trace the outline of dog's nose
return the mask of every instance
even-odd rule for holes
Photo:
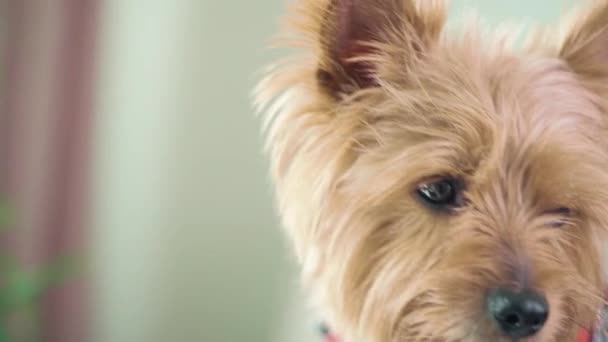
[[[544,297],[530,290],[518,291],[514,291],[502,288],[498,288],[490,292],[487,298],[487,308],[491,317],[498,325],[504,334],[512,338],[522,338],[534,335],[541,330],[548,317],[549,311],[548,303]]]

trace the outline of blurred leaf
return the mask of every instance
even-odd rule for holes
[[[34,274],[28,273],[21,270],[14,270],[6,274],[5,282],[0,290],[0,315],[3,316],[8,314],[17,308],[27,305],[42,293],[43,289],[40,282]]]
[[[56,260],[37,271],[25,271],[12,261],[2,259],[2,263],[7,261],[7,267],[3,269],[3,279],[0,285],[0,317],[6,315],[19,308],[30,305],[40,297],[49,288],[58,284],[77,273],[79,266],[78,259],[71,257],[63,257]]]
[[[8,203],[3,197],[0,197],[0,231],[7,229],[10,223],[11,219],[11,215]]]
[[[71,277],[76,276],[78,272],[82,269],[81,261],[82,259],[75,256],[66,256],[58,258],[39,272],[39,279],[43,286],[47,287],[55,285],[64,281]]]
[[[0,255],[0,274],[6,274],[14,270],[18,267],[18,265],[17,261],[13,257],[6,255]],[[2,286],[2,284],[4,280],[5,279],[0,277],[0,289]]]
[[[57,258],[38,268],[30,268],[22,266],[13,256],[0,254],[0,342],[7,342],[13,339],[9,339],[9,317],[24,311],[31,312],[28,316],[35,317],[38,310],[40,297],[53,286],[58,285],[76,275],[81,268],[80,262],[85,259],[72,256]],[[9,229],[13,220],[13,213],[5,197],[0,196],[0,233]]]
[[[0,322],[0,342],[7,342],[9,341],[8,336],[6,329],[3,325],[1,321]]]

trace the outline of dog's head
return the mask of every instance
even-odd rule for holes
[[[258,87],[258,100],[269,105],[267,127],[268,143],[281,214],[303,268],[304,278],[333,325],[350,341],[494,341],[520,339],[535,341],[568,341],[581,327],[592,323],[602,302],[602,245],[608,225],[608,135],[605,127],[608,113],[608,1],[598,1],[594,8],[577,16],[566,32],[535,34],[527,48],[513,49],[508,36],[482,34],[472,25],[451,36],[445,33],[446,7],[441,0],[300,0],[290,18],[297,30],[288,30],[282,41],[305,50],[305,54],[278,65]]]

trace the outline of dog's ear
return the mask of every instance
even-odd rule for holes
[[[567,61],[572,69],[587,80],[597,85],[599,81],[606,84],[608,75],[608,0],[594,0],[593,6],[584,12],[574,17],[575,19],[574,24],[569,30],[561,47],[560,56]]]
[[[438,0],[329,0],[321,25],[319,41],[321,45],[321,54],[317,74],[319,84],[334,95],[351,93],[356,90],[377,86],[378,64],[381,54],[398,53],[399,62],[407,63],[425,53],[439,37],[444,26],[446,14],[444,1]]]

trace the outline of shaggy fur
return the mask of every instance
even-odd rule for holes
[[[604,282],[601,259],[608,225],[608,135],[605,128],[608,111],[608,0],[595,1],[572,17],[563,32],[547,29],[534,33],[525,48],[515,49],[509,36],[483,33],[472,23],[460,32],[445,32],[446,3],[436,0],[298,0],[290,11],[289,24],[278,41],[303,53],[275,65],[256,90],[258,103],[266,114],[265,127],[281,217],[302,266],[304,281],[321,311],[346,342],[449,341],[506,341],[484,310],[485,293],[496,287],[532,288],[545,295],[550,305],[550,317],[541,332],[525,341],[573,341],[580,327],[592,325],[602,301]],[[447,175],[463,183],[462,207],[448,213],[424,206],[415,194],[417,185]]]

